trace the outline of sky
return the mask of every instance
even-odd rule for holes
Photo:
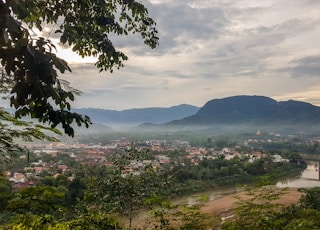
[[[149,14],[157,23],[157,28],[159,32],[159,46],[155,49],[149,49],[138,36],[115,37],[113,41],[117,48],[127,54],[129,58],[124,67],[111,73],[107,72],[100,73],[94,66],[93,59],[82,59],[71,53],[69,49],[59,49],[57,55],[68,61],[72,69],[72,73],[60,76],[70,82],[72,86],[84,92],[72,105],[76,108],[98,108],[120,110],[135,108],[158,107],[168,107],[181,104],[189,104],[201,107],[209,100],[237,95],[258,95],[267,96],[279,101],[292,99],[311,103],[320,106],[320,0],[269,0],[263,1],[247,0],[143,0],[141,2],[148,8]]]

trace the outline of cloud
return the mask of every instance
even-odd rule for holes
[[[320,71],[318,43],[320,35],[320,1],[308,0],[293,0],[289,3],[284,0],[259,1],[253,0],[202,0],[151,0],[144,1],[151,15],[157,23],[160,39],[160,46],[152,50],[145,46],[138,35],[123,37],[112,36],[114,44],[129,56],[129,61],[125,63],[125,67],[111,74],[107,72],[100,73],[93,67],[92,60],[76,64],[71,64],[73,72],[62,77],[68,80],[77,88],[84,92],[84,96],[78,97],[76,106],[96,107],[122,109],[135,107],[168,106],[184,103],[194,104],[200,106],[210,99],[240,94],[254,94],[286,99],[303,99],[311,102],[320,102],[320,93],[316,88],[320,83],[318,79]]]
[[[294,77],[315,77],[320,78],[320,54],[318,55],[312,56],[308,56],[291,61],[292,67],[287,69],[291,74]]]
[[[165,53],[174,54],[184,53],[193,48],[196,47],[196,43],[204,40],[211,39],[220,36],[222,29],[227,22],[222,10],[216,7],[204,8],[197,8],[185,1],[162,1],[157,4],[147,4],[150,13],[157,23],[160,39],[160,46],[155,51],[156,55],[161,55]],[[147,53],[150,53],[148,49],[139,47],[139,48],[136,47],[138,38],[136,37],[130,42],[125,44],[127,47],[129,46],[133,53],[140,55]],[[123,38],[120,38],[121,44],[124,46],[124,42]]]

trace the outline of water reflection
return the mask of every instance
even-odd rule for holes
[[[280,181],[276,184],[276,186],[281,188],[286,187],[291,187],[295,188],[304,187],[315,187],[320,186],[318,162],[308,162],[308,167],[303,172],[300,177],[295,178],[291,178]]]

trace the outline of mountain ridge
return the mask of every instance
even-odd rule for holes
[[[119,130],[124,130],[128,132],[135,133],[143,132],[150,133],[202,133],[213,134],[251,132],[255,132],[259,129],[266,132],[289,133],[311,133],[309,132],[318,133],[320,129],[320,107],[311,104],[307,102],[293,100],[281,101],[277,101],[269,97],[253,95],[238,95],[217,99],[208,100],[201,108],[185,104],[165,108],[159,107],[153,107],[137,109],[129,109],[122,111],[111,110],[108,118],[104,117],[106,111],[102,109],[85,110],[83,111],[79,110],[75,112],[95,112],[94,117],[92,114],[84,113],[90,116],[93,122],[103,124]],[[176,111],[174,117],[172,111]]]
[[[86,115],[90,117],[92,121],[96,123],[113,124],[133,124],[150,123],[159,124],[168,122],[195,114],[199,109],[199,107],[187,104],[181,104],[176,106],[166,107],[155,107],[141,108],[137,108],[122,110],[114,110],[94,108],[73,109],[72,111]]]
[[[269,97],[252,95],[254,96],[244,95],[237,96],[233,96],[219,99],[214,99],[209,101],[195,114],[176,121],[169,122],[170,125],[177,125],[222,124],[239,124],[248,122],[253,123],[259,123],[282,122],[290,123],[299,122],[315,122],[320,123],[320,107],[311,104],[306,102],[290,100],[286,101],[277,101]]]

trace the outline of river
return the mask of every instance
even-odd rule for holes
[[[286,187],[293,188],[306,187],[304,188],[320,186],[319,174],[318,170],[318,166],[316,162],[307,162],[308,164],[307,168],[303,171],[301,175],[297,177],[284,179],[276,183],[276,187],[282,188]],[[191,205],[195,204],[199,202],[199,197],[205,196],[209,201],[216,200],[222,197],[239,192],[243,191],[245,189],[242,187],[238,187],[235,186],[231,187],[226,187],[218,189],[217,188],[207,191],[198,193],[191,195],[178,198],[171,202],[175,204],[182,204]],[[144,222],[149,215],[147,212],[143,211],[139,213],[139,215],[135,217],[134,221],[140,223]]]
[[[287,187],[297,188],[302,187],[315,187],[320,186],[319,173],[318,169],[319,171],[318,163],[316,162],[307,162],[308,164],[307,168],[305,169],[299,177],[292,178],[288,178],[280,181],[275,185],[280,188]]]
[[[318,170],[318,166],[316,162],[307,162],[308,164],[307,168],[304,170],[300,176],[287,178],[277,182],[276,186],[280,188],[288,187],[291,188],[297,188],[304,187],[306,188],[311,187],[315,187],[320,186],[319,174]],[[190,196],[185,196],[181,198],[176,199],[174,203],[186,204],[191,205],[197,203],[200,196],[205,196],[210,201],[215,200],[227,195],[236,193],[244,190],[244,187],[226,187],[228,188],[215,189],[207,191],[194,194]]]

